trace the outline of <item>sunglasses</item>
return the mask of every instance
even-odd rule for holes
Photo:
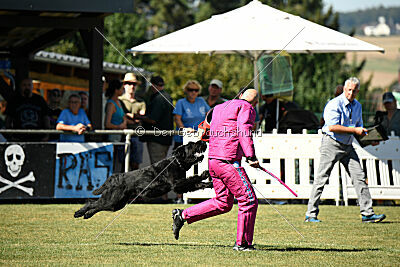
[[[187,88],[186,90],[189,92],[199,92],[199,89],[195,88]]]
[[[137,84],[134,82],[125,82],[123,83],[127,85],[131,85],[135,86]]]

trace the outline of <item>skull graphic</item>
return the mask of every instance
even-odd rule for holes
[[[7,166],[8,171],[12,177],[17,177],[21,170],[22,166],[24,162],[25,156],[24,152],[21,146],[17,145],[11,145],[6,148],[4,155],[5,161],[5,163]]]

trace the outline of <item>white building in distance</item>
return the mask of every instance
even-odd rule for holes
[[[385,23],[385,18],[382,16],[381,15],[378,19],[378,25],[374,26],[365,26],[364,29],[364,34],[367,36],[389,36],[390,34],[390,30],[389,26]]]

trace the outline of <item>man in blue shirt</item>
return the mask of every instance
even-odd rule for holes
[[[69,98],[68,104],[68,108],[63,110],[60,115],[57,121],[56,130],[72,131],[78,134],[77,135],[69,134],[60,134],[60,142],[83,142],[85,141],[83,133],[88,129],[92,127],[90,122],[85,112],[81,107],[81,100],[80,96],[76,94],[72,94]]]
[[[367,129],[363,128],[362,113],[362,109],[361,105],[355,98],[359,91],[360,81],[356,78],[351,76],[345,83],[342,94],[328,102],[324,110],[324,117],[325,123],[322,129],[324,135],[322,139],[320,151],[320,163],[317,176],[314,182],[308,204],[308,208],[306,214],[305,222],[321,222],[317,217],[319,210],[318,206],[323,189],[328,180],[333,167],[337,161],[340,161],[345,167],[351,178],[358,197],[362,218],[362,222],[379,222],[386,218],[384,214],[378,215],[374,213],[372,206],[372,201],[365,175],[361,167],[359,159],[352,145],[354,134],[362,136],[368,133]]]

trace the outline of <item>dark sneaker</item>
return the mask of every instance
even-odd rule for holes
[[[316,218],[318,217],[312,217],[306,216],[305,218],[305,222],[312,222],[317,223],[322,221]]]
[[[179,232],[182,227],[183,227],[184,223],[185,220],[183,219],[182,214],[183,210],[181,209],[174,209],[172,212],[172,217],[173,221],[172,228],[175,238],[177,241],[179,238]]]
[[[233,250],[240,251],[253,251],[257,249],[252,245],[246,245],[248,244],[241,245],[237,245],[236,241],[233,247]]]
[[[378,214],[372,214],[374,215],[366,216],[362,215],[362,222],[365,223],[376,223],[380,222],[386,218],[385,214],[381,214],[377,215]]]

